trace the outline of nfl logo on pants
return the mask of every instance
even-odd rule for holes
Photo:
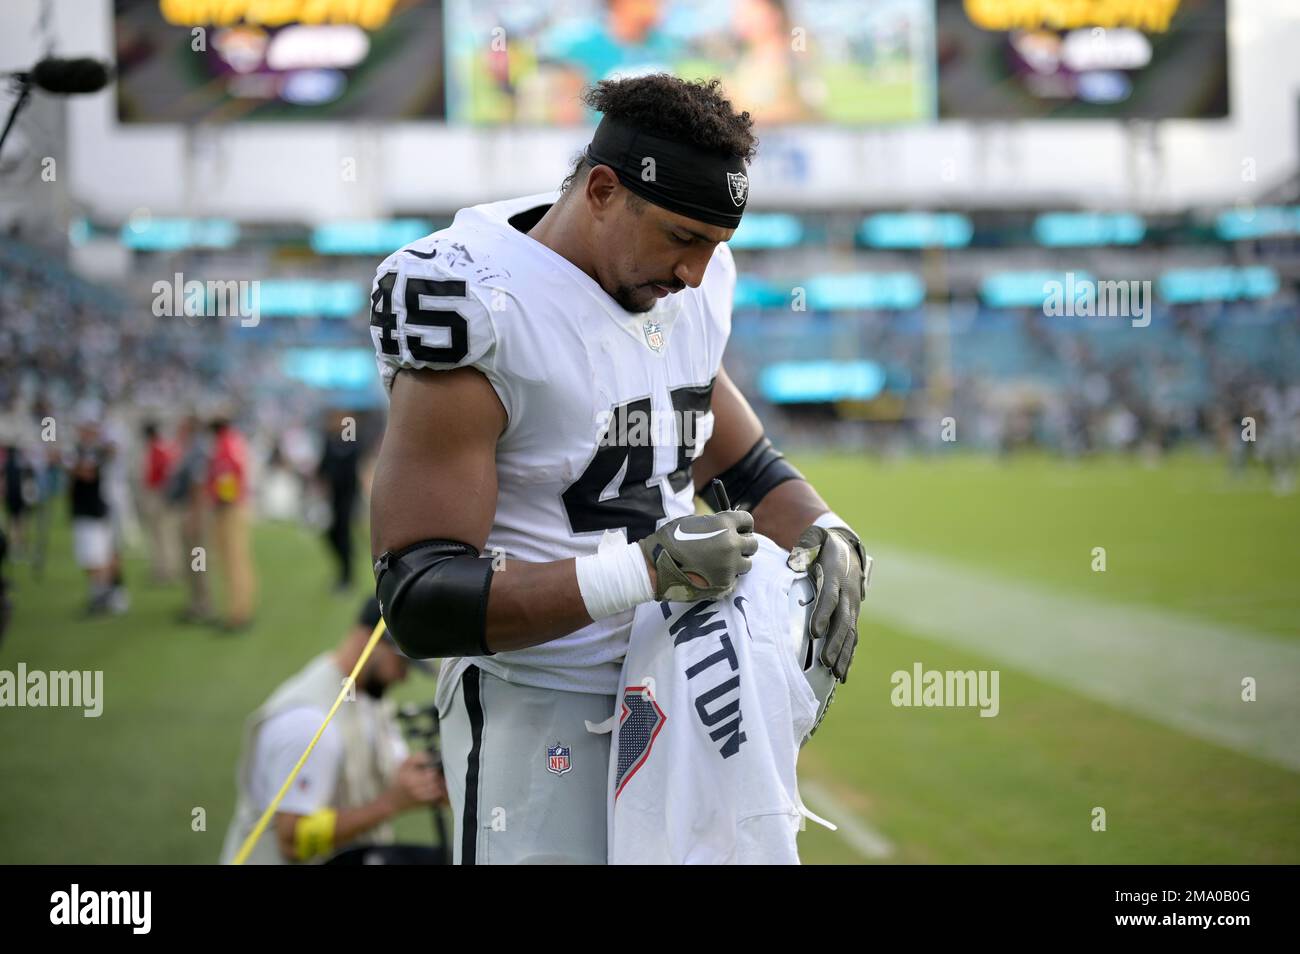
[[[570,747],[557,743],[547,748],[547,771],[553,774],[562,775],[571,770]]]

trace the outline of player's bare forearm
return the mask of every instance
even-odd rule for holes
[[[691,469],[697,492],[708,486],[711,480],[736,464],[763,435],[763,427],[748,402],[730,379],[724,368],[720,368],[715,379],[711,400],[711,408],[714,415],[714,430]]]
[[[715,418],[714,432],[693,469],[696,487],[702,489],[714,477],[734,466],[763,436],[763,426],[747,401],[724,371],[720,369],[714,385],[712,407]],[[763,498],[753,512],[755,530],[787,549],[792,547],[802,531],[830,509],[808,482],[801,480],[789,480],[777,486]]]
[[[496,573],[489,595],[487,626],[487,644],[493,652],[521,649],[551,641],[569,634],[589,624],[592,620],[578,584],[574,558],[545,563],[529,563],[507,560],[502,569]],[[652,591],[657,585],[657,573],[654,565],[647,559],[646,564]]]
[[[817,518],[831,509],[809,483],[803,480],[788,480],[773,488],[760,502],[753,512],[756,532],[767,536],[784,549],[791,549],[804,529],[808,528]]]
[[[507,560],[495,572],[489,593],[486,635],[487,647],[495,652],[521,649],[547,642],[569,634],[592,622],[579,589],[573,558],[541,564]]]

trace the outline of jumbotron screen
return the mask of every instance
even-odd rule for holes
[[[445,112],[441,0],[201,0],[115,0],[118,117],[125,122],[222,122],[246,120],[442,119]]]
[[[663,71],[688,79],[720,76],[731,99],[762,124],[823,123],[865,124],[925,121],[934,116],[933,41],[933,0],[615,0],[447,0],[448,120],[473,124],[564,125],[595,121],[579,101],[582,89],[598,80]]]
[[[1226,0],[938,0],[937,45],[940,118],[962,119],[1223,118],[1229,112]]]

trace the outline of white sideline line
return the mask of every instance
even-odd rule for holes
[[[919,636],[983,655],[1105,703],[1145,716],[1175,729],[1297,772],[1300,766],[1300,645],[1228,624],[1159,609],[1106,602],[1042,588],[928,556],[877,548],[871,591],[863,604],[863,617],[883,620]],[[1242,679],[1248,675],[1257,681],[1257,702],[1242,701]],[[1004,713],[1016,702],[1003,690],[1001,704]],[[1089,572],[1086,553],[1080,556],[1081,572]]]
[[[884,836],[859,819],[823,785],[815,780],[810,779],[799,782],[800,794],[815,812],[837,825],[837,831],[860,855],[873,860],[886,859],[894,855],[894,845]]]

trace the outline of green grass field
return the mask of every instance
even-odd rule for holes
[[[1015,588],[990,593],[1050,594],[1076,608],[1084,604],[1166,614],[1174,621],[1201,619],[1280,663],[1257,676],[1259,725],[1294,715],[1294,699],[1276,700],[1300,678],[1293,663],[1300,625],[1300,496],[1276,497],[1260,471],[1230,481],[1221,462],[1186,456],[1151,467],[1125,459],[1073,464],[1030,456],[1003,461],[957,456],[895,462],[838,456],[797,461],[836,509],[859,529],[879,559],[855,669],[801,763],[801,776],[832,797],[836,812],[875,832],[891,846],[884,860],[906,862],[1300,863],[1300,772],[1251,752],[1250,737],[1226,745],[1164,716],[1186,700],[1103,701],[1072,678],[1030,673],[1003,661],[995,639],[979,651],[872,614],[871,601],[891,598],[891,553],[934,562],[956,584],[967,570]],[[17,612],[0,652],[0,669],[103,669],[105,712],[96,720],[69,709],[0,709],[0,862],[201,863],[216,860],[233,803],[235,758],[243,719],[279,681],[340,636],[360,598],[332,595],[324,546],[304,529],[263,524],[255,538],[262,592],[257,627],[235,638],[173,623],[180,590],[133,585],[133,610],[122,618],[82,621],[83,583],[71,560],[67,533],[58,533],[46,580],[35,584],[22,564],[11,568]],[[971,709],[897,708],[890,703],[890,674],[919,662],[929,669],[1000,670],[1000,713],[986,720]],[[801,845],[807,863],[867,861],[854,839],[810,825]],[[398,829],[408,839],[428,837],[428,816],[408,815]],[[427,699],[433,684],[412,678],[397,697]],[[1169,664],[1192,664],[1203,649],[1192,641]],[[1092,548],[1106,547],[1107,572],[1092,571]],[[1106,809],[1106,831],[1091,830],[1093,807]],[[206,811],[206,831],[192,830],[196,808]],[[1051,646],[1053,619],[1043,619],[1043,646]],[[129,579],[145,577],[137,559]],[[1141,626],[1124,638],[1143,640]]]

